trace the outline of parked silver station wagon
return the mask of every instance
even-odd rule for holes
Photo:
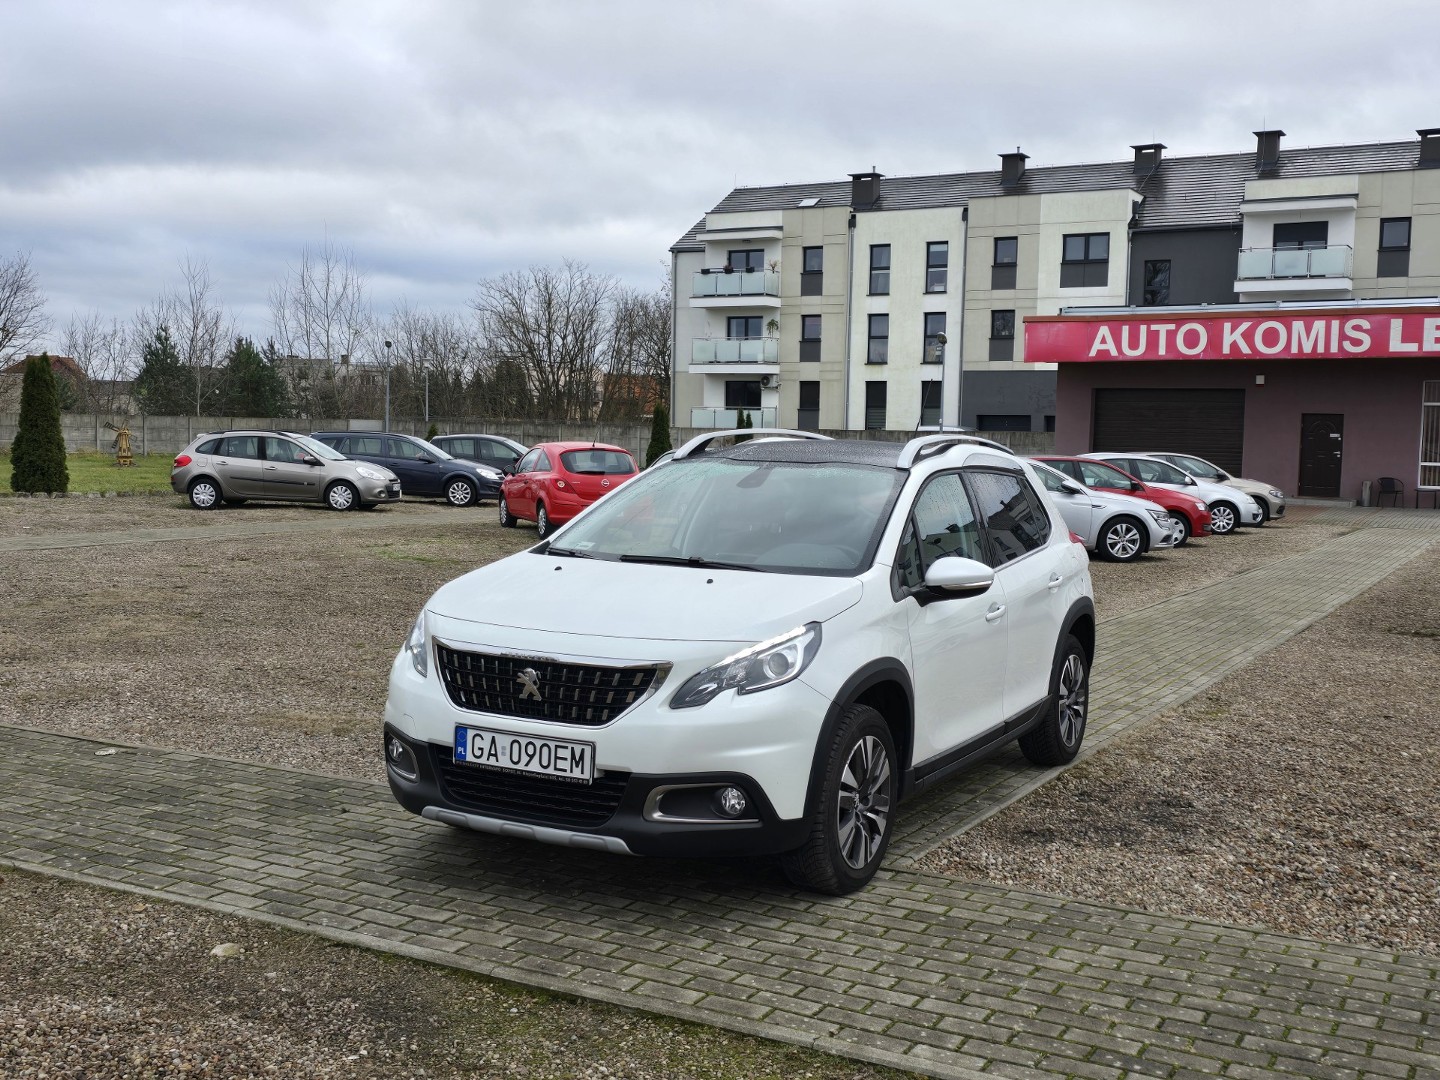
[[[193,508],[212,509],[221,503],[238,505],[250,500],[304,501],[321,502],[338,511],[400,500],[402,491],[397,476],[385,467],[350,459],[317,440],[296,433],[255,430],[209,432],[198,437],[174,459],[171,481],[174,492],[187,495]]]

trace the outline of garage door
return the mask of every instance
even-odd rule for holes
[[[1209,460],[1230,472],[1241,473],[1244,419],[1244,390],[1216,389],[1096,389],[1094,403],[1092,449],[1096,451],[1161,451],[1192,454]]]

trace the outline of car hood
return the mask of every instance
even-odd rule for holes
[[[1233,477],[1227,482],[1227,486],[1231,486],[1249,494],[1267,494],[1273,490],[1278,490],[1278,485],[1268,484],[1251,479]]]
[[[473,633],[484,634],[483,626],[563,636],[571,640],[596,637],[633,640],[759,642],[810,621],[827,621],[858,602],[863,592],[860,580],[848,577],[810,576],[606,561],[523,552],[477,569],[441,587],[427,603],[426,610],[456,624],[474,624]]]

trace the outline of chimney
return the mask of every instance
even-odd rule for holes
[[[1001,187],[1006,188],[1013,188],[1017,186],[1025,170],[1025,163],[1028,158],[1017,146],[1016,151],[1012,153],[1003,153],[999,155],[1002,161],[1001,174]]]
[[[1420,147],[1418,163],[1419,167],[1440,167],[1440,128],[1416,129],[1420,140]]]
[[[851,208],[857,210],[868,209],[876,202],[880,195],[879,183],[883,176],[872,168],[871,172],[851,173],[852,185]]]
[[[1256,166],[1257,174],[1272,171],[1277,167],[1280,148],[1280,140],[1286,133],[1281,130],[1266,130],[1253,132],[1257,139],[1257,151]]]
[[[1136,175],[1147,175],[1158,169],[1161,161],[1162,151],[1166,148],[1166,144],[1153,143],[1151,144],[1135,144],[1131,146],[1134,153],[1134,164],[1133,168]]]

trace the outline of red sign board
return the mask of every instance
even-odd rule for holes
[[[1119,317],[1093,316],[1026,316],[1024,322],[1025,361],[1037,363],[1070,362],[1295,359],[1394,357],[1401,358],[1440,357],[1440,313],[1417,313],[1413,311],[1345,309],[1284,314],[1278,312],[1220,313],[1178,312],[1169,316]]]

